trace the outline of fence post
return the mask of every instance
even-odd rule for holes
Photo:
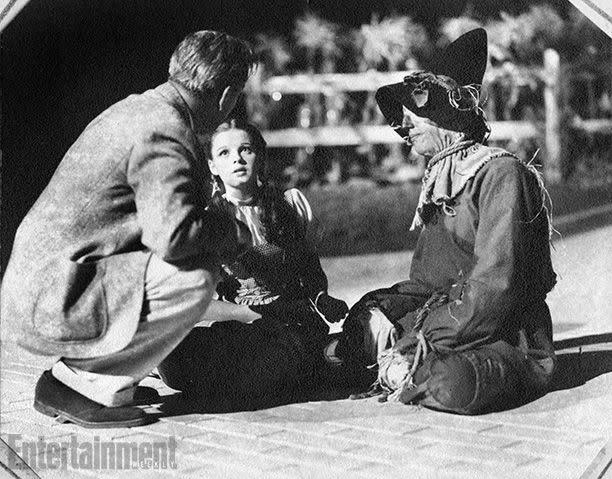
[[[560,97],[561,84],[560,59],[558,52],[552,49],[548,49],[544,51],[544,75],[545,81],[544,94],[545,116],[545,138],[546,156],[544,164],[544,176],[549,183],[559,183],[563,178],[562,155],[562,141],[561,120]]]

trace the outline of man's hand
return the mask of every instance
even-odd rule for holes
[[[242,306],[243,310],[240,315],[236,315],[235,320],[242,323],[250,324],[262,318],[262,315],[251,308]]]
[[[234,321],[249,324],[255,322],[261,318],[261,314],[244,305],[239,305],[231,302],[219,300],[212,300],[209,306],[206,310],[202,319],[206,323],[211,324],[217,322]]]

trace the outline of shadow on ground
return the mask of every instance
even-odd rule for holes
[[[558,364],[551,388],[551,391],[555,391],[575,388],[584,384],[588,381],[604,374],[612,372],[612,350],[607,351],[600,351],[572,353],[562,354],[558,355]]]
[[[579,387],[588,381],[604,374],[612,372],[612,333],[604,333],[606,334],[591,335],[563,340],[555,342],[558,363],[551,387],[551,391],[565,390]],[[588,350],[598,346],[602,350]]]
[[[572,348],[587,348],[599,345],[603,345],[610,343],[609,348],[603,348],[612,350],[612,333],[604,333],[600,334],[594,334],[554,341],[554,347],[558,354],[562,353],[565,350]],[[568,324],[574,324],[573,322]]]
[[[346,399],[353,393],[364,391],[374,378],[373,376],[361,377],[356,381],[346,380],[342,381],[332,377],[326,378],[318,388],[308,386],[294,390],[284,395],[280,395],[278,390],[254,397],[245,397],[237,398],[230,393],[213,397],[188,397],[180,393],[162,396],[159,412],[154,414],[157,418],[206,413],[232,413],[267,409],[290,404],[296,404],[314,401],[332,401]],[[575,389],[601,375],[612,372],[612,333],[592,335],[556,341],[556,346],[558,363],[549,392]],[[542,395],[510,404],[503,405],[481,412],[484,414],[520,408],[540,399]],[[588,350],[595,348],[599,350]]]
[[[168,417],[192,414],[207,414],[232,413],[267,409],[290,404],[296,404],[309,402],[332,401],[346,399],[352,394],[366,390],[375,379],[375,374],[371,373],[353,379],[330,376],[318,382],[314,380],[312,384],[289,390],[280,387],[276,390],[261,393],[256,396],[237,396],[231,392],[210,396],[190,397],[180,392],[161,397],[161,405],[157,417]]]
[[[515,409],[517,413],[525,414],[569,410],[576,407],[582,402],[609,394],[603,383],[595,384],[588,388],[584,387],[589,382],[606,374],[612,373],[612,333],[591,335],[555,341],[555,347],[557,358],[557,366],[548,393],[543,396],[534,398]]]

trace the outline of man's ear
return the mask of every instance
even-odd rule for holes
[[[215,164],[212,160],[208,160],[208,164],[210,172],[215,176],[218,176],[218,171]]]

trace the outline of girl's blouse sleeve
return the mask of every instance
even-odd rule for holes
[[[306,294],[314,300],[320,292],[327,292],[328,284],[327,278],[321,266],[319,258],[316,249],[319,238],[319,232],[318,222],[314,216],[311,208],[305,196],[298,189],[290,189],[285,192],[285,198],[297,214],[299,220],[303,225],[305,232],[305,247],[301,249],[301,257],[302,259],[299,274],[302,285]]]
[[[319,242],[320,238],[320,225],[313,213],[310,204],[302,192],[295,188],[285,191],[284,195],[286,200],[291,206],[297,214],[299,220],[304,228],[306,240],[314,249]]]

